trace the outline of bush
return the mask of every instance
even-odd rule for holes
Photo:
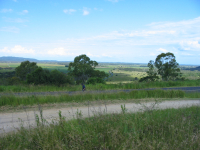
[[[74,82],[73,78],[70,76],[68,76],[61,72],[57,70],[52,70],[50,74],[51,85],[52,84],[54,84],[59,86],[66,83],[73,84]]]
[[[25,81],[28,74],[30,74],[38,68],[37,63],[35,62],[23,61],[25,62],[21,62],[20,66],[16,67],[15,70],[16,72],[16,76],[20,78],[20,79]]]
[[[35,71],[30,74],[27,75],[27,83],[33,83],[37,85],[38,84],[53,84],[59,86],[63,84],[70,83],[68,84],[73,84],[73,80],[74,81],[72,77],[68,76],[61,72],[57,70],[53,70],[51,71],[44,69],[43,70],[40,66],[39,68],[35,70]]]
[[[30,74],[27,75],[27,83],[33,83],[37,85],[38,84],[49,84],[50,82],[50,71],[45,69],[43,69],[40,67],[38,68]]]
[[[8,84],[11,85],[16,85],[21,83],[19,78],[17,77],[14,77],[6,79],[8,80]]]
[[[88,79],[87,84],[90,84],[103,83],[104,85],[105,81],[101,78],[95,77],[97,78],[92,77]]]

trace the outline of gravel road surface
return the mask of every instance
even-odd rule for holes
[[[76,118],[76,114],[77,110],[82,112],[83,117],[89,117],[99,113],[120,113],[121,111],[121,105],[125,105],[126,109],[127,108],[128,112],[135,112],[143,110],[160,109],[172,108],[187,107],[185,106],[199,105],[200,107],[200,100],[182,100],[180,101],[164,101],[160,103],[155,104],[155,102],[142,103],[140,104],[133,103],[113,104],[108,105],[100,104],[99,106],[95,106],[81,107],[65,108],[44,110],[43,112],[43,116],[49,123],[50,121],[58,119],[58,114],[59,110],[61,111],[63,116],[65,116],[67,120],[71,119]],[[0,134],[4,133],[5,132],[15,131],[16,129],[20,127],[20,123],[19,118],[24,122],[24,126],[27,127],[33,127],[36,125],[35,120],[35,114],[37,114],[40,116],[38,111],[26,111],[28,112],[8,113],[1,113],[0,116]]]
[[[130,92],[136,90],[153,90],[157,89],[170,90],[182,90],[186,92],[200,92],[200,87],[175,87],[173,88],[157,88],[141,89],[128,89],[116,90],[118,89],[114,90],[102,90],[86,91],[85,92],[79,91],[62,91],[46,92],[26,92],[10,93],[0,93],[0,96],[4,96],[2,95],[8,96],[12,95],[17,96],[31,96],[33,95],[38,96],[55,95],[69,94],[70,95],[77,94],[96,93],[108,93],[125,92]]]

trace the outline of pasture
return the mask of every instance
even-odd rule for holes
[[[61,85],[63,86],[47,85],[22,84],[16,85],[0,85],[0,93],[1,91],[0,103],[1,113],[19,111],[35,109],[39,105],[40,115],[35,115],[35,121],[38,126],[26,129],[22,122],[17,132],[1,134],[0,139],[0,149],[174,149],[175,146],[181,149],[199,149],[199,112],[199,106],[195,106],[187,108],[160,110],[152,110],[144,106],[145,112],[127,113],[126,105],[121,105],[121,113],[117,114],[101,114],[82,119],[82,112],[77,110],[76,117],[72,120],[66,120],[61,111],[59,112],[57,120],[47,123],[43,116],[41,106],[47,109],[55,108],[56,105],[62,105],[62,109],[69,105],[81,105],[85,107],[88,103],[95,104],[95,103],[104,102],[108,104],[115,103],[125,103],[129,102],[136,103],[141,103],[145,101],[160,100],[160,101],[168,99],[173,100],[200,98],[199,92],[186,92],[178,90],[168,90],[166,91],[158,89],[154,90],[137,90],[130,92],[105,92],[105,90],[140,89],[150,88],[175,87],[200,86],[200,79],[199,81],[200,71],[182,70],[183,76],[190,80],[177,81],[138,82],[139,79],[146,76],[147,67],[143,64],[107,64],[103,63],[98,65],[95,70],[105,71],[110,77],[106,80],[106,84],[92,84],[86,85],[87,89],[85,93],[78,92],[77,94],[43,95],[37,95],[37,93],[59,91],[81,91],[81,85]],[[56,69],[67,74],[67,68],[65,65],[56,63],[38,63],[37,65],[43,68],[50,70]],[[21,63],[0,63],[0,73],[14,71],[16,67]],[[31,95],[26,96],[16,96],[17,92],[26,92]],[[94,93],[95,89],[97,91],[102,90],[103,93]]]
[[[109,74],[110,76],[106,81],[107,84],[126,83],[130,83],[138,80],[141,78],[146,76],[147,75],[146,72],[148,69],[147,64],[128,64],[110,63],[112,64],[106,63],[98,63],[100,64],[96,67],[96,71],[97,70],[103,71]],[[37,63],[37,65],[41,67],[49,70],[53,70],[55,69],[62,72],[67,73],[67,71],[68,67],[65,67],[65,65],[57,63]],[[180,71],[184,74],[182,74],[186,79],[193,80],[200,79],[200,71],[195,71],[185,70]],[[0,68],[1,66],[0,73],[6,72],[9,72],[14,71],[16,67],[20,65],[20,63],[0,63]],[[192,68],[195,66],[190,66],[186,65],[188,66],[179,66],[182,68]]]

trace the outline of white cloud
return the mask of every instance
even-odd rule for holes
[[[86,55],[90,57],[101,57],[99,55],[95,55],[90,53],[89,51]]]
[[[14,10],[10,9],[2,9],[1,12],[3,13],[12,12]]]
[[[186,56],[192,56],[194,55],[190,53],[186,53],[185,52],[181,53],[181,55]]]
[[[15,2],[17,2],[17,0],[12,0]]]
[[[69,52],[69,51],[62,47],[58,47],[60,48],[54,48],[53,50],[49,50],[47,53],[48,55],[52,55],[63,56],[73,56],[77,55],[77,54]]]
[[[5,52],[3,53],[9,52],[8,47],[4,47],[1,51],[0,49],[0,52]]]
[[[19,28],[15,27],[2,27],[1,26],[0,31],[11,32],[15,33],[19,33]]]
[[[47,53],[50,55],[62,55],[60,56],[64,55],[68,55],[67,54],[64,48],[60,47],[61,48],[56,48],[52,50],[49,50]]]
[[[108,55],[104,53],[101,55],[104,57],[113,57],[110,55]]]
[[[187,27],[191,28],[191,24],[193,27],[194,25],[198,27],[200,26],[198,25],[200,22],[200,17],[196,17],[198,18],[187,20],[175,22],[155,22],[147,25],[147,26],[151,26],[150,27],[158,29],[159,28],[175,28],[179,27],[184,28],[182,27]]]
[[[148,45],[153,45],[162,46],[166,47],[166,45],[172,45],[172,47],[181,47],[190,50],[194,50],[199,51],[200,31],[200,17],[197,18],[184,21],[166,23],[166,22],[153,23],[144,30],[138,30],[128,31],[124,30],[120,31],[115,31],[108,33],[91,37],[82,39],[77,39],[77,41],[87,42],[88,41],[96,41],[101,42],[110,40],[108,44],[108,42],[105,43],[107,44],[114,45],[129,46],[133,45],[137,46]],[[178,27],[176,26],[178,23]]]
[[[67,14],[73,14],[71,13],[76,12],[76,10],[74,9],[64,9],[63,12]]]
[[[20,46],[21,45],[17,45],[13,48],[9,49],[8,47],[4,47],[4,49],[0,50],[0,52],[3,52],[9,54],[33,54],[36,52],[34,50],[30,49],[29,50],[24,47]]]
[[[90,14],[88,13],[90,13],[88,8],[84,7],[83,10],[83,15],[85,16]]]
[[[181,41],[180,44],[182,49],[187,50],[193,50],[200,51],[200,42],[196,41]]]
[[[162,48],[160,48],[156,51],[166,53],[170,51],[167,50]]]
[[[165,53],[169,52],[169,51],[163,48],[160,48],[155,51],[150,53],[149,55],[152,56],[156,56],[160,54],[161,53]]]

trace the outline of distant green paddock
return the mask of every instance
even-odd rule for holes
[[[109,70],[110,72],[113,68],[114,67],[110,68],[97,68],[99,67],[95,68],[95,70],[103,71],[107,73],[109,73]]]
[[[101,63],[94,69],[101,71],[105,71],[103,72],[109,73],[109,71],[113,72],[113,76],[109,77],[107,81],[105,81],[109,84],[114,83],[129,83],[129,82],[138,80],[141,78],[146,76],[147,75],[146,72],[148,69],[145,64],[123,64],[115,63],[117,64],[107,63]],[[65,65],[63,65],[55,63],[37,63],[37,65],[41,67],[49,70],[53,70],[55,69],[62,72],[67,73],[68,71],[68,67],[65,67]],[[181,71],[186,79],[193,80],[200,79],[200,71],[181,70]],[[20,65],[20,63],[0,63],[0,67],[3,68],[13,68],[11,69],[1,69],[0,71],[1,73],[5,72],[9,72],[14,71],[16,67]]]

